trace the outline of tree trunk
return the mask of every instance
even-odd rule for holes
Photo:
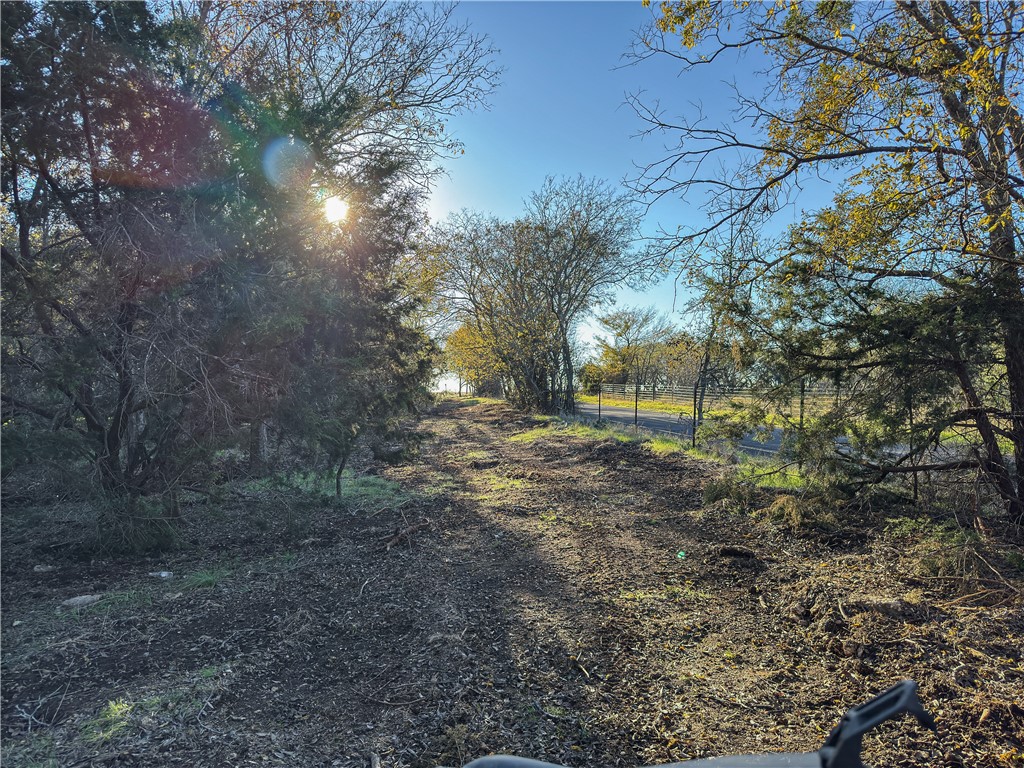
[[[266,421],[260,419],[250,422],[248,465],[250,472],[257,473],[264,471],[266,467],[269,452],[268,437],[268,427]]]
[[[565,381],[566,391],[563,405],[565,410],[571,413],[575,413],[574,380],[574,372],[572,362],[571,349],[567,338],[563,338],[562,351],[564,359]]]
[[[1011,439],[1013,455],[1014,478],[1007,478],[1006,490],[1000,489],[1011,521],[1020,529],[1024,528],[1024,301],[1019,301],[1020,291],[1018,287],[1015,298],[1019,300],[1012,303],[1008,312],[1003,312],[1001,318],[1008,385]]]
[[[341,494],[341,485],[342,475],[345,468],[351,452],[351,448],[348,448],[342,455],[335,476],[335,487],[336,497],[340,498]]]

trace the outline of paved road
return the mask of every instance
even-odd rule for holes
[[[660,433],[673,435],[682,438],[689,438],[692,434],[692,418],[685,415],[681,421],[676,414],[639,409],[637,416],[637,423],[640,427]],[[746,437],[740,443],[741,450],[754,454],[775,453],[780,449],[782,430],[776,429],[770,441],[762,442]],[[627,426],[634,426],[634,412],[633,408],[601,406],[601,418],[607,421]],[[598,419],[598,405],[589,403],[576,403],[577,415],[589,418]]]

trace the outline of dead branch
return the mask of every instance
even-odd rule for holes
[[[387,538],[385,542],[385,551],[389,551],[392,547],[396,546],[404,541],[411,540],[411,536],[415,533],[433,526],[432,521],[428,518],[423,518],[415,523],[408,525],[404,528],[396,528],[394,534]]]

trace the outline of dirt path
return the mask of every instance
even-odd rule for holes
[[[110,563],[56,561],[52,573],[32,570],[53,551],[5,518],[3,584],[5,765],[280,765],[369,766],[375,754],[384,766],[458,765],[489,752],[511,752],[574,766],[631,766],[736,752],[815,750],[846,708],[908,676],[921,682],[923,698],[943,724],[938,740],[907,725],[887,729],[887,742],[868,746],[880,764],[990,767],[1022,764],[1024,721],[1021,606],[1000,596],[994,608],[929,590],[937,584],[904,575],[894,546],[859,535],[825,543],[820,536],[797,536],[719,504],[702,507],[702,489],[721,470],[687,458],[660,458],[635,445],[571,439],[553,430],[519,435],[538,425],[498,405],[444,407],[424,424],[432,435],[418,462],[382,473],[408,493],[391,504],[352,509],[261,494],[227,499],[216,515],[194,514],[189,544],[172,559]],[[106,596],[90,609],[57,610],[62,599],[89,592]],[[426,519],[432,521],[396,546],[384,548],[393,531]],[[166,584],[146,575],[159,567],[178,574]]]

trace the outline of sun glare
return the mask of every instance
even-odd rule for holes
[[[347,215],[349,207],[347,202],[339,196],[333,196],[326,199],[323,204],[325,218],[332,223],[339,223],[345,219]]]

